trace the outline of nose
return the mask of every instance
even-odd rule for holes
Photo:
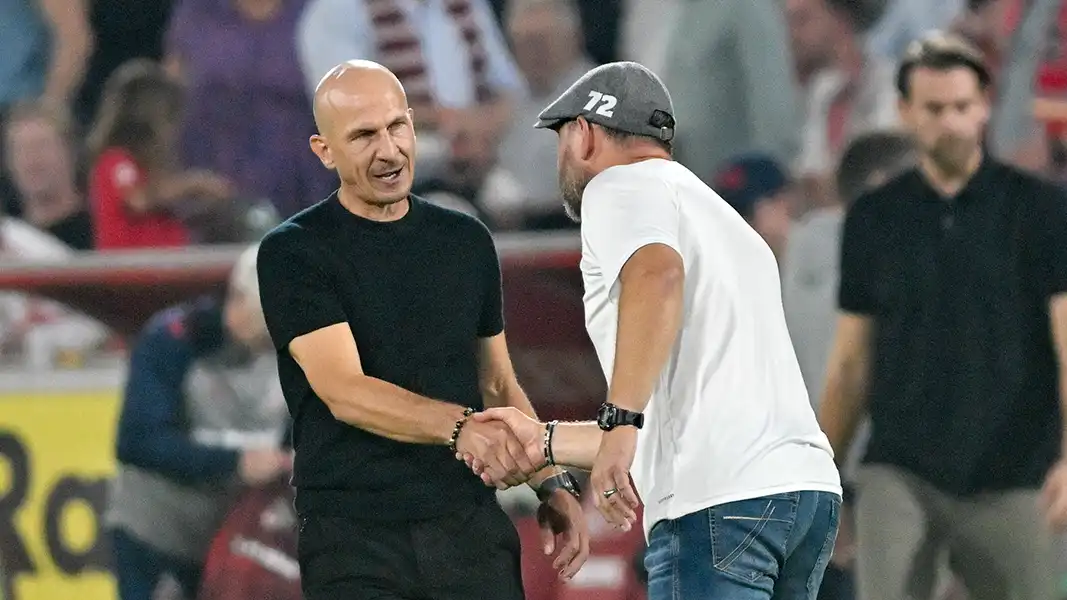
[[[399,159],[401,155],[399,147],[391,135],[386,134],[380,137],[379,146],[376,155],[377,159],[390,162],[394,162]]]

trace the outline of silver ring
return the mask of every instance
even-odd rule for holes
[[[603,496],[606,498],[609,498],[618,492],[618,490],[614,488],[610,489],[603,492]]]

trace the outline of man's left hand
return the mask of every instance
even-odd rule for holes
[[[558,549],[558,554],[553,563],[553,567],[564,581],[570,580],[581,568],[589,556],[589,534],[582,506],[576,498],[565,490],[559,489],[553,491],[548,500],[541,504],[537,512],[537,518],[540,525],[544,555],[550,555]]]
[[[1057,530],[1067,527],[1067,459],[1062,459],[1053,466],[1048,474],[1040,496],[1042,508],[1049,525]]]
[[[636,452],[637,428],[622,425],[603,434],[591,475],[591,488],[595,505],[608,523],[628,532],[636,521],[636,510],[639,505],[639,499],[631,484],[629,473]]]

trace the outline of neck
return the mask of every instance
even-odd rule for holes
[[[947,197],[955,196],[964,187],[981,165],[983,154],[979,147],[960,170],[947,170],[940,166],[927,155],[922,156],[919,161],[919,168],[931,186],[941,195]]]
[[[39,228],[46,228],[78,211],[81,205],[81,199],[73,188],[69,186],[60,190],[51,190],[28,196],[24,199],[26,221]]]
[[[339,201],[344,208],[355,215],[374,221],[383,222],[395,221],[404,217],[410,211],[410,199],[405,199],[397,202],[386,204],[369,203],[359,197],[349,188],[342,185],[338,194]]]

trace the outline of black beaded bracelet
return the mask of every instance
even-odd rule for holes
[[[550,466],[556,465],[552,448],[552,442],[555,428],[559,421],[554,420],[547,423],[544,436],[544,447],[543,449],[544,457]]]
[[[467,407],[463,413],[463,417],[456,422],[448,445],[450,450],[454,453],[457,452],[457,445],[460,433],[470,416],[476,412],[473,408]]]

